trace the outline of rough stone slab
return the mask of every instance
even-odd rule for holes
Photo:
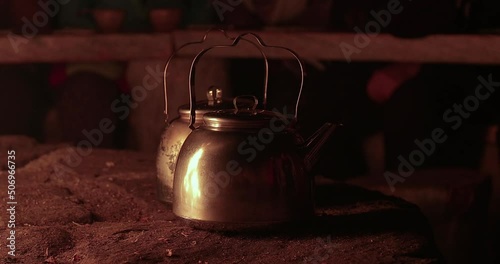
[[[317,216],[311,224],[298,226],[281,232],[247,233],[218,233],[192,229],[174,217],[170,208],[155,200],[155,173],[154,156],[133,152],[95,149],[70,171],[54,172],[54,164],[64,161],[71,149],[61,148],[32,161],[18,171],[18,192],[17,263],[223,263],[439,263],[441,257],[434,244],[430,228],[426,220],[416,206],[399,199],[353,186],[336,184],[320,184],[316,190],[317,206]],[[1,258],[6,262],[11,261],[3,248]],[[3,224],[0,236],[6,237],[8,231]],[[6,190],[6,181],[0,181],[0,190]],[[0,209],[4,211],[5,200],[3,200]]]
[[[39,263],[51,256],[60,263],[70,263],[75,258],[80,263],[200,263],[260,263],[318,263],[323,260],[327,263],[436,263],[435,259],[425,258],[422,252],[427,250],[423,244],[425,238],[418,236],[404,236],[396,232],[387,232],[380,234],[351,235],[319,234],[254,236],[224,235],[203,231],[198,231],[179,225],[177,221],[156,221],[141,223],[96,223],[91,225],[79,226],[56,227],[43,229],[36,227],[21,228],[19,239],[21,248],[32,248],[19,253],[30,263]],[[53,240],[37,239],[28,239],[28,235],[37,237],[40,232],[45,232]],[[67,237],[67,233],[72,235],[66,243],[67,248],[53,242]],[[36,246],[46,244],[46,248]],[[45,255],[48,247],[49,254]]]
[[[36,187],[26,187],[20,184],[20,187],[16,189],[18,194],[16,197],[19,204],[16,208],[16,221],[18,225],[43,226],[58,224],[82,223],[91,223],[93,217],[91,212],[81,205],[78,199],[71,193],[69,189],[55,186],[46,186],[40,185]],[[2,203],[6,205],[7,199],[2,199]],[[6,223],[2,223],[2,226],[6,226]]]
[[[16,150],[16,165],[18,168],[23,166],[32,161],[45,154],[58,149],[62,145],[42,145],[37,143],[35,139],[23,136],[0,136],[0,157],[6,157],[8,150]],[[7,162],[0,162],[0,170],[7,170]]]

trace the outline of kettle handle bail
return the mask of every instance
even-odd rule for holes
[[[173,51],[171,55],[169,57],[165,65],[163,76],[164,92],[164,100],[165,106],[164,110],[165,118],[165,122],[168,123],[168,100],[167,87],[168,89],[167,80],[167,75],[170,64],[173,59],[180,51],[181,50],[188,46],[199,44],[203,44],[207,39],[209,34],[213,31],[218,31],[223,33],[225,38],[234,41],[235,39],[234,37],[230,37],[226,31],[222,29],[211,28],[206,31],[204,35],[200,41],[189,42],[182,45],[177,49]]]
[[[274,46],[265,44],[265,43],[260,36],[256,34],[251,32],[247,32],[240,35],[236,37],[231,45],[218,45],[207,48],[198,53],[194,59],[192,63],[189,75],[189,84],[190,106],[190,123],[189,127],[193,130],[195,129],[194,125],[196,121],[196,98],[194,90],[195,88],[195,81],[196,67],[201,57],[211,50],[218,48],[228,48],[237,46],[240,41],[243,40],[253,43],[256,47],[260,45],[259,49],[264,57],[266,65],[266,73],[268,72],[268,62],[267,55],[263,52],[261,47],[266,48],[270,48],[281,49],[286,51],[290,53],[297,61],[300,68],[301,76],[300,86],[295,107],[294,122],[296,122],[298,115],[298,110],[304,84],[305,74],[304,68],[301,60],[296,52],[291,49],[281,46]],[[265,106],[267,102],[267,84],[268,78],[267,73],[266,75],[264,92],[263,105]],[[254,37],[258,43],[258,45],[253,42],[248,40],[244,37],[248,35]]]

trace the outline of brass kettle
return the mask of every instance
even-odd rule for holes
[[[191,108],[190,127],[192,131],[185,141],[180,151],[174,177],[174,195],[173,210],[174,214],[201,228],[220,229],[258,228],[288,222],[306,220],[314,215],[313,194],[313,180],[307,172],[317,158],[319,150],[336,126],[332,124],[325,124],[309,140],[303,140],[295,128],[298,108],[304,82],[304,73],[302,64],[296,53],[287,48],[265,45],[258,35],[247,33],[236,38],[231,46],[217,46],[203,50],[195,58],[191,68],[192,73],[203,54],[214,48],[232,47],[237,45],[242,36],[253,35],[263,47],[280,48],[290,52],[299,63],[302,77],[294,114],[284,111],[258,109],[258,99],[252,96],[240,96],[233,99],[234,109],[216,111],[204,115],[202,124],[198,126],[194,91],[195,85],[194,74],[191,75],[189,86],[191,98]]]
[[[173,198],[173,184],[175,167],[180,149],[186,139],[191,131],[189,127],[190,117],[190,104],[182,105],[178,110],[179,117],[169,122],[168,117],[168,95],[167,90],[168,86],[167,75],[170,63],[180,50],[188,46],[199,44],[203,44],[206,40],[210,32],[215,30],[213,29],[208,30],[200,41],[187,43],[178,48],[170,57],[167,61],[164,72],[164,83],[165,117],[166,126],[162,133],[156,159],[157,177],[157,198],[164,203],[171,203]],[[223,91],[219,87],[211,86],[207,92],[207,100],[195,101],[196,106],[194,112],[198,117],[195,125],[201,125],[203,114],[222,109],[228,109],[232,108],[231,100],[227,100],[223,98]],[[258,45],[253,42],[243,39],[258,48],[265,60],[264,98],[267,98],[268,62],[264,52]],[[235,37],[230,37],[225,31],[218,29],[223,33],[225,38],[234,41]]]

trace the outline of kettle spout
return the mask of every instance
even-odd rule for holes
[[[341,124],[339,125],[331,123],[326,123],[320,127],[314,134],[307,139],[303,147],[305,151],[304,160],[305,165],[307,170],[310,170],[316,163],[319,158],[320,151],[324,145],[338,126],[342,126]]]

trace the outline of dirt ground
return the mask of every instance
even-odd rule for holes
[[[318,215],[311,224],[299,226],[282,231],[253,233],[221,233],[198,230],[187,226],[173,215],[170,208],[155,199],[155,155],[123,151],[94,149],[86,158],[70,160],[74,149],[63,146],[39,145],[25,138],[11,137],[0,137],[0,163],[2,167],[0,187],[1,199],[0,230],[3,243],[0,258],[5,263],[79,263],[83,264],[106,263],[368,263],[440,263],[440,256],[435,247],[429,225],[417,207],[404,201],[351,186],[336,184],[318,186],[316,192]],[[16,153],[15,257],[9,256],[4,243],[11,229],[7,228],[9,215],[6,209],[8,200],[7,189],[7,149],[14,149]],[[69,160],[72,166],[63,166]]]

